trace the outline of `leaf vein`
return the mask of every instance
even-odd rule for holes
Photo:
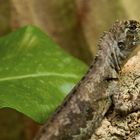
[[[69,74],[65,73],[67,74],[55,73],[38,73],[36,74],[29,74],[25,75],[13,76],[2,78],[0,78],[0,82],[7,81],[17,80],[21,79],[34,78],[42,77],[49,76],[65,77],[67,77],[77,79],[78,77],[78,76],[73,74]]]

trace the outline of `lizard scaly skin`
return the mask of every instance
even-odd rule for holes
[[[65,99],[61,106],[58,108],[54,114],[48,121],[41,130],[35,140],[86,140],[90,139],[92,134],[95,130],[100,124],[105,114],[108,110],[112,102],[110,97],[113,86],[117,80],[119,76],[119,72],[134,50],[140,42],[140,24],[136,21],[130,20],[128,21],[117,21],[108,32],[104,33],[100,40],[98,47],[99,49],[96,56],[95,61],[91,65],[88,71],[78,84],[77,84]]]

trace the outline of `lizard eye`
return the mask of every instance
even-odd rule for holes
[[[138,26],[137,22],[132,20],[132,22],[131,20],[128,27],[130,32],[132,33],[136,31],[137,30],[137,26]]]
[[[136,28],[136,24],[135,26],[134,24],[129,27],[129,28],[132,32],[132,30],[136,30],[137,26]]]
[[[125,45],[124,42],[118,42],[118,46],[121,50],[125,49]]]

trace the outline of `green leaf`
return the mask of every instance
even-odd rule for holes
[[[0,38],[0,108],[9,107],[15,109],[20,112],[21,112],[30,117],[36,121],[40,123],[44,123],[47,118],[56,108],[62,101],[66,95],[71,89],[80,79],[88,67],[83,63],[68,54],[54,43],[47,35],[43,33],[37,28],[33,26],[26,26],[4,37]]]

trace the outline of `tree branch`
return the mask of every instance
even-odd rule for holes
[[[103,120],[101,125],[96,131],[93,135],[91,140],[103,140],[114,139],[112,138],[119,140],[119,139],[128,140],[136,139],[136,140],[140,139],[140,62],[140,51],[138,54],[129,60],[122,70],[119,81],[117,85],[114,90],[118,92],[113,95],[112,100],[113,98],[113,103],[110,109]]]

